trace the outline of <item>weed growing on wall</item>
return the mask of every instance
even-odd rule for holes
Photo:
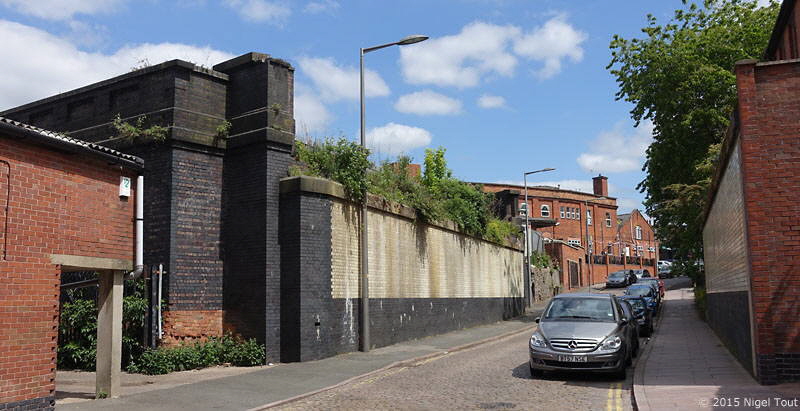
[[[146,120],[146,116],[139,116],[133,124],[123,120],[118,113],[112,121],[111,126],[116,132],[117,137],[119,137],[130,143],[139,140],[162,142],[166,139],[169,129],[170,128],[158,125],[152,125],[146,128],[144,126]]]
[[[452,177],[452,172],[447,166],[444,148],[426,149],[425,168],[422,177],[409,174],[410,156],[400,156],[393,162],[384,161],[377,167],[368,160],[369,152],[354,142],[341,138],[337,140],[328,139],[319,142],[297,143],[296,157],[300,164],[289,171],[293,175],[311,175],[327,178],[341,183],[350,197],[355,200],[361,200],[366,191],[388,200],[414,208],[421,219],[428,222],[451,221],[467,234],[505,245],[509,237],[518,235],[519,229],[509,222],[496,219],[491,210],[493,195],[482,192],[482,187],[464,182]]]

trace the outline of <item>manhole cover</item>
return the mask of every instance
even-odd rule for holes
[[[477,406],[481,409],[509,409],[514,408],[517,406],[513,403],[507,402],[493,402],[491,403],[481,403]]]

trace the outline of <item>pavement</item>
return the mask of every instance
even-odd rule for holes
[[[778,399],[791,401],[800,397],[800,382],[770,386],[759,385],[728,351],[707,324],[701,320],[694,306],[694,295],[691,287],[666,291],[664,304],[655,335],[643,351],[639,363],[635,369],[633,393],[638,410],[704,410],[722,408],[761,409],[800,409],[799,402],[779,403]]]
[[[301,399],[407,363],[411,364],[431,358],[469,349],[476,346],[532,330],[535,326],[534,319],[544,308],[547,302],[539,302],[518,318],[400,343],[366,352],[354,352],[320,360],[298,363],[284,363],[252,369],[228,369],[221,367],[214,369],[171,374],[167,376],[146,376],[123,373],[121,380],[122,396],[112,399],[92,400],[94,389],[94,373],[58,373],[56,381],[57,399],[56,408],[60,410],[87,410],[112,408],[116,410],[259,409]],[[577,291],[589,291],[588,287]],[[594,289],[603,287],[595,284]]]

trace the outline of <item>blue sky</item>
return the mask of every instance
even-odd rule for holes
[[[638,36],[649,12],[664,22],[682,3],[678,0],[596,1],[505,0],[391,1],[363,0],[0,0],[0,37],[3,41],[4,62],[0,65],[0,110],[130,71],[134,67],[179,58],[207,66],[253,50],[290,61],[296,69],[296,115],[299,137],[344,136],[355,139],[358,134],[358,49],[394,41],[412,33],[431,36],[428,41],[414,45],[386,48],[367,55],[367,128],[376,159],[389,159],[403,151],[421,163],[425,147],[445,146],[450,167],[460,179],[487,182],[521,182],[523,172],[546,167],[558,169],[532,181],[536,183],[559,184],[564,188],[591,191],[591,177],[601,172],[609,177],[612,196],[618,197],[621,213],[640,206],[643,196],[634,189],[642,177],[643,152],[652,137],[649,123],[634,128],[629,116],[630,104],[613,100],[617,85],[605,66],[610,61],[609,43],[612,35]]]

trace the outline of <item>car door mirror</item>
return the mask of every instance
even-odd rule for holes
[[[534,320],[535,323],[540,323],[541,318],[540,317],[536,317]]]
[[[620,321],[620,325],[621,325],[625,326],[624,325],[628,324],[629,321],[628,318],[623,317]]]

